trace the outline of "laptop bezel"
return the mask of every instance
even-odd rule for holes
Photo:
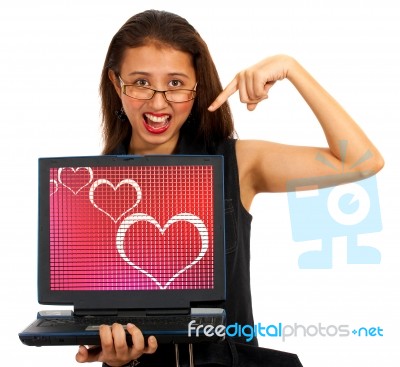
[[[188,308],[198,305],[204,306],[218,304],[225,300],[225,248],[224,211],[223,156],[217,155],[153,155],[145,156],[123,155],[105,155],[101,156],[59,157],[45,157],[38,160],[39,175],[38,252],[38,303],[46,305],[73,305],[75,310],[97,309],[110,310]],[[212,165],[214,174],[213,186],[214,198],[214,228],[213,228],[215,264],[222,264],[214,267],[214,289],[160,290],[94,291],[73,291],[51,290],[50,283],[50,240],[49,211],[50,169],[62,167],[105,167],[117,165],[136,165],[140,163],[142,165]]]

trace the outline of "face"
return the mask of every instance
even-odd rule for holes
[[[110,76],[121,99],[123,107],[132,127],[132,135],[129,153],[134,154],[171,154],[176,149],[180,129],[188,117],[193,106],[194,100],[179,103],[166,101],[163,93],[155,93],[151,100],[141,100],[132,98],[122,93],[121,83],[111,71]],[[168,47],[158,47],[154,45],[147,45],[141,47],[126,49],[120,71],[120,77],[125,85],[131,84],[143,87],[148,87],[156,90],[193,89],[196,83],[196,77],[190,54]]]

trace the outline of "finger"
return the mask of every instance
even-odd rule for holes
[[[257,106],[258,103],[248,103],[247,105],[247,109],[250,111],[254,111]]]
[[[82,345],[80,345],[77,353],[75,357],[75,358],[78,363],[81,363],[88,362],[88,352],[86,348]]]
[[[238,74],[238,82],[239,100],[243,103],[249,102],[250,98],[249,97],[249,91],[251,90],[252,86],[252,80],[247,78],[245,74],[245,72],[242,72]]]
[[[263,89],[263,84],[260,77],[256,72],[252,72],[250,76],[247,79],[247,91],[248,99],[245,103],[253,102],[258,103],[265,95],[265,93]]]
[[[245,103],[247,104],[247,109],[250,111],[254,111],[258,104],[264,100],[268,99],[268,95],[264,95],[266,96],[260,98],[257,100],[252,100],[244,102]]]
[[[251,90],[250,99],[254,101],[259,101],[266,98],[268,91],[266,90],[266,86],[268,83],[263,79],[262,75],[260,75],[256,73],[254,73],[253,78],[254,78],[253,89]]]
[[[124,356],[125,358],[128,353],[128,347],[126,339],[126,334],[124,329],[122,325],[117,323],[114,323],[111,328],[114,346],[115,352],[118,358],[123,358]]]
[[[101,325],[99,328],[99,333],[101,341],[101,347],[104,354],[114,354],[115,351],[114,346],[114,342],[111,327],[108,325]]]
[[[95,346],[88,348],[82,345],[79,348],[78,352],[75,357],[77,362],[81,363],[88,362],[92,362],[99,361],[99,357],[101,352],[102,352],[101,347],[97,346]]]
[[[214,101],[209,107],[208,109],[211,113],[212,112],[218,109],[222,104],[226,102],[228,98],[232,95],[238,90],[237,80],[236,76],[227,86],[217,97]]]
[[[260,82],[260,78],[253,72],[248,71],[244,71],[238,74],[238,83],[239,97],[241,102],[247,105],[247,109],[251,111],[255,110],[257,104],[268,97],[267,91],[264,87],[264,85]]]
[[[144,353],[148,354],[152,354],[153,353],[157,350],[158,346],[157,340],[154,336],[150,336],[148,339],[148,346],[144,349]]]
[[[133,359],[138,358],[144,353],[145,346],[143,334],[139,328],[132,324],[128,323],[127,326],[127,330],[132,337],[132,343],[133,343],[131,355]]]

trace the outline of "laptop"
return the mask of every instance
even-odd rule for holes
[[[206,341],[214,342],[225,338],[220,331],[227,322],[224,308],[225,292],[223,157],[216,155],[158,155],[128,156],[104,156],[39,158],[38,275],[38,303],[45,305],[72,305],[71,309],[39,311],[33,323],[19,333],[20,341],[30,346],[71,345],[99,345],[99,325],[117,322],[122,324],[133,323],[141,329],[145,338],[153,334],[160,343],[192,343]],[[131,337],[127,332],[127,342],[131,344]]]

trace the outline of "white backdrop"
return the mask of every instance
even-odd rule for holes
[[[260,337],[261,346],[298,353],[305,367],[374,366],[396,365],[398,344],[399,316],[398,214],[399,202],[398,190],[400,159],[396,149],[398,145],[400,65],[400,13],[395,1],[345,0],[323,1],[312,0],[200,2],[202,6],[190,1],[81,1],[19,0],[0,4],[0,115],[2,130],[0,134],[1,178],[0,182],[1,234],[1,321],[0,345],[3,361],[8,356],[14,365],[69,366],[77,365],[74,359],[76,347],[57,347],[35,348],[22,345],[17,335],[31,320],[39,309],[50,308],[38,304],[36,298],[37,192],[37,158],[43,156],[99,154],[101,149],[98,86],[100,73],[108,45],[116,30],[134,13],[150,8],[165,9],[186,17],[198,30],[209,46],[225,86],[239,70],[273,54],[286,53],[297,58],[342,104],[372,138],[385,157],[386,167],[376,176],[383,230],[359,236],[358,243],[377,248],[383,257],[379,265],[347,264],[345,237],[335,238],[333,245],[333,268],[323,270],[299,269],[298,258],[303,252],[321,247],[319,241],[295,242],[292,238],[287,194],[260,195],[253,204],[252,268],[255,320],[265,325],[304,325],[313,334],[314,326],[330,327],[331,333],[342,324],[350,328],[381,327],[383,336],[345,336],[299,335],[288,338]],[[261,138],[294,144],[315,145],[324,144],[323,136],[314,117],[289,83],[284,81],[273,87],[269,99],[249,113],[236,96],[230,97],[237,130],[241,138]]]

